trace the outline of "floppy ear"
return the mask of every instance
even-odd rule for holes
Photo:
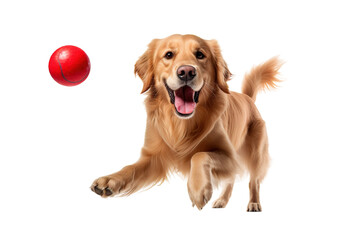
[[[146,92],[154,83],[154,71],[153,60],[153,56],[155,49],[156,44],[158,40],[154,39],[148,46],[148,48],[146,52],[139,58],[135,65],[134,72],[136,76],[136,74],[142,79],[143,83],[143,88],[141,92],[142,93]]]
[[[209,41],[208,42],[213,58],[213,63],[215,67],[216,80],[217,84],[222,91],[228,94],[230,93],[226,81],[230,80],[230,79],[232,75],[229,70],[226,63],[222,57],[220,48],[216,40],[211,40]]]

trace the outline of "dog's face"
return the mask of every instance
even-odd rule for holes
[[[142,93],[152,87],[157,98],[162,98],[164,103],[173,105],[174,113],[181,118],[190,118],[195,114],[195,110],[199,102],[206,102],[212,97],[216,97],[216,92],[219,88],[224,92],[229,93],[228,87],[226,82],[231,76],[226,64],[221,55],[219,46],[215,40],[207,41],[193,35],[173,35],[164,39],[156,39],[151,42],[148,49],[140,58],[135,65],[135,71],[144,82]]]

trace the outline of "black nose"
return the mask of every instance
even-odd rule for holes
[[[196,75],[196,69],[193,67],[189,65],[182,65],[184,66],[180,66],[177,70],[177,75],[179,78],[180,79],[184,81],[191,81]]]

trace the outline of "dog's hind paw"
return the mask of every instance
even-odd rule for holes
[[[257,203],[251,202],[248,204],[247,211],[250,212],[261,212],[262,210],[260,203]]]

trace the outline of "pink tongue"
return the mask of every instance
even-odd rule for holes
[[[185,86],[175,91],[175,106],[178,112],[182,114],[190,114],[194,111],[196,104],[194,101],[194,92],[191,87]]]

